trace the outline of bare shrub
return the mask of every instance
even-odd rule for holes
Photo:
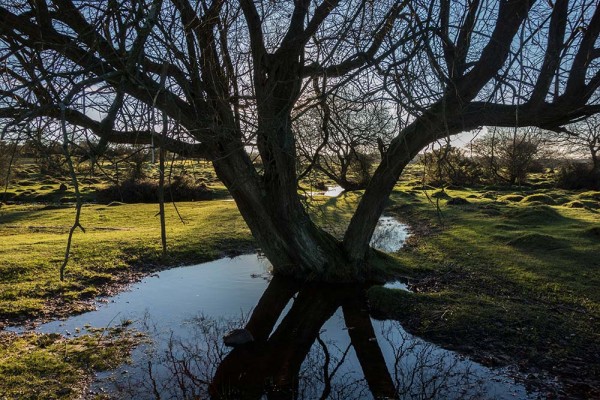
[[[119,201],[129,203],[158,203],[158,182],[149,179],[139,180],[129,179],[121,183],[112,185],[97,192],[97,201],[103,203],[109,203],[113,201]],[[165,185],[165,200],[170,201],[191,201],[212,199],[214,195],[213,191],[203,184],[195,184],[190,178],[183,176],[174,176],[169,183]]]
[[[556,187],[563,189],[572,190],[585,189],[600,190],[600,175],[594,173],[593,169],[588,164],[580,162],[569,162],[562,166],[556,176]]]
[[[425,171],[425,179],[427,183],[437,186],[452,185],[465,186],[480,183],[480,179],[482,175],[482,167],[466,156],[463,150],[450,146],[444,146],[426,153],[421,158]]]

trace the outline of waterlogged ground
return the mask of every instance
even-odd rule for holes
[[[450,399],[481,398],[499,399],[536,398],[536,393],[529,393],[504,370],[492,370],[408,334],[397,321],[377,321],[368,315],[364,297],[365,287],[298,286],[293,283],[271,278],[268,262],[255,254],[167,270],[146,278],[128,291],[101,301],[98,310],[40,326],[37,330],[75,336],[86,332],[85,326],[106,327],[125,324],[148,333],[153,343],[141,346],[133,353],[132,363],[110,373],[102,373],[84,395],[88,397],[151,399],[156,398],[260,398],[265,392],[288,398],[310,399],[321,398],[357,399],[370,398],[446,398]],[[256,342],[232,349],[223,346],[222,336],[232,329],[246,327],[253,335]],[[385,218],[378,229],[392,230],[393,220]],[[403,238],[407,230],[398,223],[401,233],[393,237]],[[401,288],[401,282],[391,286]]]
[[[544,386],[558,398],[596,398],[598,385],[598,239],[599,193],[546,190],[541,197],[535,188],[492,192],[481,189],[463,189],[440,191],[424,193],[420,185],[408,182],[395,190],[385,216],[395,216],[411,223],[411,236],[405,249],[393,254],[398,276],[404,276],[411,284],[401,281],[386,284],[387,289],[371,288],[368,292],[370,306],[378,315],[401,320],[407,331],[483,361],[487,365],[516,365],[534,387]],[[186,305],[180,298],[168,305],[168,300],[179,291],[160,285],[156,292],[166,295],[168,309],[160,314],[174,317],[163,323],[152,322],[152,295],[142,295],[141,302],[151,313],[108,313],[102,326],[130,326],[151,332],[158,350],[150,359],[140,358],[141,350],[135,353],[137,364],[117,373],[120,388],[116,398],[132,398],[138,392],[167,394],[171,389],[179,398],[206,392],[216,376],[213,392],[259,381],[284,394],[289,389],[290,373],[299,379],[301,397],[353,398],[374,392],[387,397],[409,397],[395,387],[413,388],[423,376],[448,376],[442,373],[423,375],[420,368],[409,367],[410,374],[399,374],[394,366],[380,362],[388,356],[378,324],[359,311],[366,309],[360,288],[346,288],[347,295],[335,293],[335,288],[295,288],[293,293],[277,284],[260,289],[245,301],[236,287],[209,293],[240,301],[232,306],[238,314],[222,319],[205,312],[201,293]],[[5,205],[0,212],[0,233],[8,238],[0,250],[1,265],[0,314],[7,324],[38,317],[49,318],[74,312],[81,299],[107,293],[102,282],[113,288],[117,271],[126,274],[137,264],[141,271],[219,258],[253,247],[248,230],[231,202],[177,203],[183,222],[173,210],[169,217],[169,260],[160,260],[159,237],[154,205],[84,206],[86,234],[76,235],[75,254],[68,267],[68,282],[57,282],[56,266],[64,252],[64,237],[72,220],[72,210],[28,205]],[[28,337],[16,347],[11,335],[0,336],[0,370],[3,382],[0,393],[2,399],[7,377],[16,375],[12,368],[26,360],[31,368],[18,379],[25,382],[35,375],[54,397],[67,398],[64,377],[74,374],[53,373],[57,368],[36,369],[41,356],[63,361],[81,349],[84,321],[55,329],[67,336]],[[328,197],[322,193],[314,198],[316,220],[339,236],[361,194],[345,193]],[[231,350],[221,345],[224,331],[245,326],[246,321],[260,333],[254,347]],[[332,332],[327,326],[336,316],[341,322],[339,348],[323,347],[318,339]],[[446,397],[463,398],[441,384],[435,393],[452,393]],[[103,380],[95,389],[114,389],[116,384]],[[465,380],[472,393],[489,391],[473,389],[479,380]],[[190,283],[204,291],[201,275]],[[256,283],[269,276],[262,273],[250,279]],[[86,371],[82,370],[76,381],[84,383]],[[375,373],[363,377],[363,365]],[[279,302],[267,307],[280,291]],[[31,358],[37,347],[44,346],[43,351]],[[458,196],[469,203],[450,202]],[[416,343],[399,338],[392,343]],[[337,368],[337,359],[344,359],[344,367]],[[294,370],[282,368],[287,359]],[[500,390],[511,395],[512,385]],[[232,382],[227,376],[246,377]],[[129,311],[129,304],[121,302],[122,309]],[[364,354],[381,354],[373,360]],[[84,357],[81,368],[91,365]],[[272,364],[271,370],[257,367]],[[48,377],[59,386],[47,384]],[[80,341],[67,342],[76,335]],[[29,389],[33,384],[18,386]]]

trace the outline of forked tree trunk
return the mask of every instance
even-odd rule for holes
[[[286,117],[269,119],[262,127],[271,131],[262,133],[265,143],[260,144],[264,171],[261,176],[252,166],[252,162],[240,143],[234,144],[229,140],[220,150],[222,156],[213,161],[217,174],[228,188],[236,202],[241,213],[262,250],[274,266],[274,273],[307,280],[342,281],[366,280],[370,277],[369,258],[371,251],[369,243],[375,227],[395,184],[405,167],[419,151],[443,132],[461,129],[444,124],[437,114],[432,113],[407,127],[399,138],[391,143],[387,154],[374,174],[360,202],[342,242],[337,240],[315,225],[303,207],[297,192],[292,133],[286,130],[290,119]],[[285,142],[268,142],[281,139]],[[292,140],[289,144],[284,140]]]
[[[251,167],[251,160],[243,149],[232,150],[226,157],[214,161],[215,170],[234,198],[243,217],[262,250],[273,265],[276,274],[307,280],[347,281],[361,279],[359,271],[347,261],[339,241],[316,226],[305,211],[297,195],[279,195],[274,183],[269,187]],[[279,176],[273,176],[269,179],[277,179]]]
[[[262,173],[257,172],[245,150],[243,142],[230,136],[219,143],[218,156],[213,162],[217,174],[228,188],[236,202],[241,213],[261,248],[273,265],[275,273],[308,280],[347,281],[363,279],[362,272],[346,258],[340,242],[315,225],[301,203],[297,188],[296,153],[295,138],[291,128],[291,111],[300,91],[300,56],[291,50],[290,54],[281,54],[266,64],[258,67],[255,71],[258,121],[257,146],[261,157]],[[231,124],[230,132],[236,129]]]

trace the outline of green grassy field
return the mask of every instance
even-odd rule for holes
[[[369,297],[374,311],[382,316],[399,319],[414,333],[447,347],[458,349],[492,365],[516,364],[535,381],[539,377],[531,371],[539,371],[558,376],[567,384],[570,395],[586,397],[600,394],[600,290],[600,221],[599,192],[569,193],[550,190],[532,195],[510,192],[489,193],[473,190],[446,190],[449,199],[430,201],[421,194],[412,192],[406,187],[399,187],[392,197],[394,203],[388,212],[411,224],[417,234],[405,249],[394,256],[400,265],[399,273],[407,277],[413,292],[379,288],[370,289]],[[469,204],[453,205],[451,199],[458,197],[468,200]],[[574,202],[586,202],[587,208],[573,207]]]
[[[93,308],[91,300],[96,296],[115,293],[125,285],[150,272],[176,265],[196,263],[251,251],[254,247],[254,242],[234,203],[230,201],[181,202],[166,205],[168,255],[164,258],[161,247],[158,205],[113,203],[109,205],[83,204],[80,221],[86,232],[76,231],[64,281],[59,281],[59,268],[63,261],[68,232],[75,218],[74,204],[53,204],[27,203],[5,204],[0,207],[0,235],[3,239],[0,245],[0,326],[12,325],[63,317]],[[127,361],[130,349],[139,341],[137,333],[126,329],[104,331],[93,330],[76,338],[32,333],[21,335],[0,331],[0,399],[74,399],[80,397],[93,372],[112,368]],[[38,196],[48,196],[41,189],[31,185],[32,201],[39,201]],[[70,195],[61,191],[55,201]],[[99,180],[97,187],[104,187],[107,182]],[[40,178],[30,173],[30,179]]]
[[[424,190],[417,177],[408,174],[396,187],[386,212],[409,224],[413,234],[407,246],[387,259],[386,268],[409,281],[412,292],[373,287],[368,293],[375,314],[398,319],[412,332],[446,347],[457,349],[481,361],[497,365],[515,364],[535,380],[538,372],[559,376],[568,385],[569,395],[585,397],[598,394],[600,370],[600,225],[600,192],[571,192],[552,190],[542,177],[539,186],[516,189],[495,188]],[[74,219],[74,206],[18,203],[0,207],[0,319],[4,325],[67,315],[87,309],[91,298],[119,290],[120,286],[150,271],[175,265],[200,262],[253,249],[254,242],[234,203],[230,201],[177,202],[181,221],[173,205],[167,204],[167,232],[169,251],[167,258],[161,256],[158,206],[154,204],[85,204],[81,221],[87,232],[76,232],[64,283],[59,280],[59,267],[63,259],[67,233]],[[0,382],[8,382],[8,376],[51,376],[56,384],[45,396],[30,398],[72,398],[91,367],[81,367],[77,382],[64,382],[72,391],[61,390],[60,375],[53,374],[52,370],[70,367],[49,363],[45,371],[32,354],[44,350],[43,357],[54,357],[53,346],[42,348],[43,339],[2,334],[0,345]],[[341,235],[361,193],[348,193],[332,199],[316,195],[307,201],[310,210],[321,225],[335,235]],[[13,393],[9,387],[0,383],[0,393]],[[68,343],[66,338],[55,338],[60,343]],[[31,172],[27,181],[36,181]]]
[[[86,232],[75,232],[65,281],[59,281],[59,267],[63,262],[68,230],[74,219],[74,207],[59,208],[36,205],[11,205],[0,208],[0,235],[4,238],[0,250],[0,320],[13,323],[27,318],[62,315],[78,311],[87,306],[86,299],[107,292],[113,284],[130,282],[132,274],[145,273],[167,266],[201,262],[232,254],[238,254],[252,248],[252,238],[234,203],[225,201],[177,203],[182,221],[172,205],[167,205],[166,211],[168,250],[168,258],[162,258],[157,204],[84,205],[80,220]]]

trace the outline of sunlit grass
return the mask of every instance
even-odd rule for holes
[[[102,205],[84,205],[80,221],[87,232],[76,231],[64,282],[59,282],[59,267],[63,260],[68,230],[74,218],[74,208],[47,208],[43,206],[10,205],[0,208],[0,234],[4,239],[0,247],[0,310],[1,318],[12,318],[38,316],[62,301],[71,302],[100,294],[106,284],[127,280],[128,275],[138,271],[150,271],[160,266],[205,261],[229,254],[234,254],[246,251],[252,246],[252,238],[234,203],[225,201],[177,203],[180,218],[172,204],[166,208],[168,257],[163,259],[160,244],[160,230],[157,205],[147,204],[126,204],[109,207]]]
[[[409,224],[414,234],[409,245],[392,256],[393,262],[385,266],[396,273],[409,278],[416,293],[385,289],[372,289],[369,294],[373,309],[380,314],[402,320],[408,329],[445,346],[460,348],[477,357],[501,363],[515,362],[549,369],[559,362],[567,367],[572,360],[579,359],[587,362],[586,374],[600,373],[600,362],[590,356],[599,352],[600,309],[600,192],[573,192],[551,189],[548,177],[539,176],[535,187],[510,188],[500,187],[459,188],[430,188],[419,179],[418,167],[412,166],[409,173],[398,183],[385,212]],[[132,275],[179,264],[199,262],[251,249],[254,243],[233,201],[213,201],[176,203],[183,223],[172,204],[167,205],[168,256],[162,258],[157,204],[84,205],[81,222],[87,231],[75,234],[65,282],[59,282],[58,268],[63,259],[67,233],[75,216],[73,206],[4,205],[0,210],[0,317],[13,323],[25,318],[65,315],[86,309],[85,300],[101,294],[116,283],[128,281]],[[333,198],[313,194],[305,200],[311,214],[320,226],[341,238],[362,194],[356,191]],[[213,174],[199,166],[196,172],[217,187]],[[34,181],[13,189],[44,192]],[[449,205],[449,199],[466,199],[467,205]],[[22,347],[11,345],[15,354]]]
[[[410,278],[417,293],[378,288],[370,290],[371,303],[375,309],[385,315],[401,319],[410,330],[447,346],[462,349],[479,357],[500,363],[515,362],[532,367],[555,368],[557,373],[569,374],[577,363],[584,359],[588,366],[579,378],[588,380],[600,371],[600,360],[594,356],[600,349],[600,290],[600,203],[593,201],[583,208],[570,208],[568,203],[583,197],[590,199],[596,194],[546,190],[530,202],[506,198],[524,194],[519,191],[503,190],[493,198],[485,197],[486,189],[446,190],[448,196],[467,198],[469,205],[449,206],[446,199],[429,201],[423,193],[409,199],[401,192],[393,194],[398,217],[417,228],[423,225],[430,234],[413,238],[412,245],[394,255],[402,267],[398,271]],[[562,198],[550,205],[544,200]]]
[[[66,338],[57,334],[44,334],[30,333],[19,335],[0,332],[0,396],[4,399],[80,399],[84,393],[86,382],[93,372],[111,369],[126,362],[129,358],[130,350],[144,338],[138,334],[120,327],[108,329],[94,329],[90,332],[74,338]]]

